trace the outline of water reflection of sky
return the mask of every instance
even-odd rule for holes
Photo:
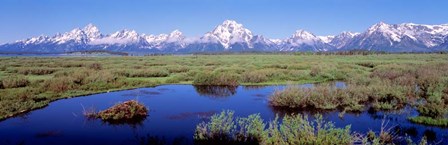
[[[245,116],[259,112],[265,121],[273,120],[276,114],[282,115],[299,112],[310,115],[317,113],[309,110],[288,110],[270,107],[267,101],[269,96],[273,91],[285,88],[285,86],[268,86],[260,87],[242,86],[233,88],[219,87],[200,88],[189,85],[164,85],[153,88],[146,88],[92,95],[91,96],[60,100],[52,103],[46,108],[0,122],[0,144],[15,144],[24,142],[26,144],[137,144],[163,140],[167,142],[173,142],[192,143],[192,138],[196,124],[213,114],[224,109],[234,110],[236,116]],[[444,139],[442,144],[448,144],[448,129],[412,124],[406,120],[407,116],[417,115],[412,109],[405,109],[397,112],[380,112],[368,111],[356,114],[346,113],[343,118],[339,118],[338,111],[321,112],[326,120],[333,121],[338,128],[350,124],[353,131],[364,133],[370,130],[379,130],[384,117],[390,126],[395,126],[399,133],[406,134],[414,139],[419,139],[423,135],[427,135],[431,141]],[[126,125],[113,125],[97,120],[86,120],[82,114],[84,108],[92,107],[98,110],[103,110],[117,103],[132,99],[136,99],[148,106],[151,114],[140,124]],[[335,86],[343,88],[345,84],[336,81]],[[308,84],[303,87],[311,87],[314,85]]]

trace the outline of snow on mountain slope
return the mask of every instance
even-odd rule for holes
[[[252,32],[249,30],[243,27],[243,25],[236,22],[236,21],[231,20],[227,20],[222,23],[222,24],[217,26],[214,30],[205,34],[201,39],[205,42],[217,42],[221,44],[225,49],[229,48],[231,44],[239,43],[243,43],[248,45],[251,49],[253,47],[250,42],[253,37]]]
[[[321,38],[321,42],[322,41],[325,43],[329,43],[336,37],[332,35],[327,35],[329,36],[317,36],[320,40]]]
[[[337,48],[338,49],[346,45],[346,43],[352,39],[356,36],[360,34],[361,33],[357,33],[347,32],[346,31],[342,32],[342,33],[338,35],[333,37],[334,38],[330,40],[332,41],[326,42],[329,44]]]
[[[287,38],[283,39],[270,39],[260,35],[253,35],[251,31],[247,29],[241,24],[233,20],[226,20],[221,24],[217,25],[213,30],[206,33],[202,36],[192,37],[186,37],[180,30],[175,30],[168,34],[149,35],[145,34],[140,34],[133,30],[123,30],[110,34],[102,34],[98,28],[93,24],[89,24],[82,28],[76,28],[68,32],[51,36],[39,36],[0,45],[0,51],[11,52],[15,51],[22,52],[60,52],[84,50],[94,50],[99,49],[117,51],[144,52],[171,53],[182,52],[186,53],[195,52],[238,51],[338,51],[359,49],[394,52],[413,51],[420,51],[424,52],[437,51],[448,51],[448,24],[434,25],[429,25],[409,23],[397,24],[389,24],[382,22],[373,25],[365,31],[361,33],[344,32],[335,36],[317,36],[310,32],[303,30],[297,30],[294,34]]]
[[[444,38],[448,33],[448,24],[440,25],[426,25],[410,23],[396,24],[388,24],[381,22],[370,27],[367,31],[356,36],[352,39],[347,41],[345,46],[343,46],[345,49],[356,48],[372,50],[393,51],[403,51],[407,50],[414,51],[432,51],[431,49],[435,47],[444,43]]]
[[[283,51],[327,51],[331,49],[333,47],[323,41],[321,37],[316,36],[313,34],[304,30],[297,30],[292,36],[282,41],[280,45],[280,50]]]

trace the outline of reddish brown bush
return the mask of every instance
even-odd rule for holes
[[[99,63],[93,63],[89,65],[88,68],[95,70],[101,70],[102,69],[102,65]]]
[[[5,77],[2,81],[1,79],[1,84],[0,88],[13,88],[26,87],[30,82],[25,77],[21,76],[10,76],[6,78]]]
[[[127,101],[116,105],[106,110],[102,111],[98,113],[98,117],[102,119],[103,120],[129,120],[139,118],[143,118],[147,116],[148,114],[148,109],[142,104],[134,100],[130,100],[132,101]]]

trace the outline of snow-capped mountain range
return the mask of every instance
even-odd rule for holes
[[[77,28],[65,33],[52,36],[40,36],[5,44],[0,46],[0,52],[66,52],[77,51],[100,50],[116,51],[138,53],[182,53],[205,52],[236,51],[336,51],[359,49],[375,51],[400,52],[423,52],[444,51],[448,51],[448,24],[436,25],[428,25],[408,23],[398,24],[387,24],[383,22],[378,23],[372,26],[362,33],[344,32],[335,36],[317,36],[310,32],[303,30],[298,30],[289,37],[284,39],[269,39],[261,35],[254,35],[251,31],[235,21],[231,20],[226,20],[211,31],[206,33],[200,37],[185,37],[180,30],[175,30],[168,34],[150,35],[137,33],[135,30],[123,30],[110,34],[102,34],[98,28],[92,24],[89,24],[83,28]]]

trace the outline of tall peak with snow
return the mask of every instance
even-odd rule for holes
[[[99,32],[99,28],[98,30],[97,26],[93,25],[95,24],[90,23],[86,25],[83,29],[83,31],[94,32]]]
[[[368,29],[369,32],[371,33],[377,31],[386,31],[391,28],[391,25],[388,24],[382,21],[380,22],[375,24]]]
[[[292,35],[292,38],[303,39],[315,39],[316,37],[315,35],[309,32],[302,29],[298,30]]]
[[[92,41],[101,37],[101,33],[97,27],[91,23],[89,23],[89,24],[85,26],[82,30],[87,36],[90,41]]]
[[[183,33],[179,30],[177,29],[173,31],[169,34],[169,37],[183,37]]]
[[[205,34],[204,39],[215,41],[219,42],[225,48],[229,48],[231,44],[238,43],[245,43],[249,45],[251,40],[253,37],[252,32],[244,27],[243,25],[233,20],[225,20],[222,24],[217,26],[214,30]]]
[[[392,52],[415,51],[429,52],[432,51],[448,51],[448,24],[433,25],[417,24],[413,23],[391,24],[380,22],[373,25],[362,33],[343,32],[338,35],[321,36],[317,36],[310,32],[303,30],[297,30],[290,37],[283,39],[272,39],[266,38],[260,35],[253,35],[251,31],[247,29],[241,24],[233,20],[225,20],[203,36],[186,38],[181,31],[175,30],[170,33],[165,34],[153,35],[140,34],[133,30],[129,30],[125,29],[111,34],[102,34],[98,28],[93,24],[88,24],[84,27],[74,29],[64,33],[58,33],[52,36],[39,36],[1,45],[0,46],[0,51],[20,51],[25,52],[29,51],[40,52],[63,52],[81,50],[99,49],[115,51],[153,52],[162,53],[214,51],[228,50],[231,51],[243,51],[247,50],[254,51],[319,51],[350,50],[355,49],[376,50]]]

